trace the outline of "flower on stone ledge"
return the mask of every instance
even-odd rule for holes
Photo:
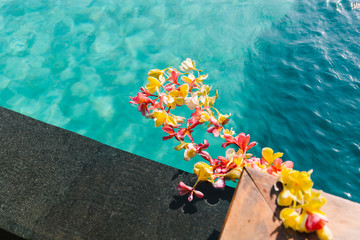
[[[193,194],[195,194],[195,196],[199,198],[203,198],[204,196],[205,195],[201,192],[197,190],[196,190],[192,187],[188,186],[184,183],[182,181],[178,184],[177,188],[179,192],[180,196],[181,196],[185,195],[189,193],[188,200],[190,203],[193,199]]]

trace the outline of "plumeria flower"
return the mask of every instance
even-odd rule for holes
[[[218,118],[216,119],[212,116],[210,117],[210,121],[214,125],[207,129],[207,132],[211,133],[216,137],[218,137],[220,135],[221,131],[223,128],[223,126],[227,124],[231,115],[225,114],[226,115],[221,114],[214,108],[217,112],[218,114]]]
[[[281,158],[276,158],[273,163],[273,165],[269,166],[267,169],[267,173],[272,174],[270,175],[275,175],[275,176],[279,175],[283,167],[285,167],[291,169],[293,168],[294,164],[292,161],[285,161],[284,164]]]
[[[249,144],[250,139],[250,135],[245,135],[245,133],[240,133],[240,134],[235,137],[235,138],[230,135],[226,134],[224,134],[224,139],[225,137],[226,142],[222,144],[223,149],[224,148],[232,144],[236,144],[243,152],[244,153],[253,147],[258,143],[256,141],[252,142]]]
[[[182,80],[187,83],[191,86],[194,86],[196,88],[201,88],[198,86],[203,84],[203,80],[205,80],[208,76],[208,74],[204,75],[201,75],[198,77],[196,79],[194,75],[190,73],[190,74],[186,75],[188,76],[184,76],[183,75]]]
[[[219,177],[213,184],[214,187],[218,189],[224,189],[225,187],[225,181],[224,177]]]
[[[159,79],[160,76],[164,74],[164,73],[167,69],[162,70],[158,69],[153,69],[149,71],[148,74],[149,77],[153,77]]]
[[[169,81],[177,85],[179,85],[178,80],[178,78],[180,74],[178,71],[174,70],[172,70],[170,76]]]
[[[264,164],[263,163],[260,158],[254,157],[250,157],[252,158],[245,159],[245,164],[243,164],[247,167],[249,167],[257,170],[262,172],[266,172],[266,167],[268,167]],[[238,149],[241,151],[243,150]]]
[[[190,143],[190,145],[189,143],[185,149],[184,156],[184,160],[188,161],[192,158],[196,156],[198,154],[197,152],[194,144]]]
[[[158,90],[162,85],[162,83],[157,79],[153,77],[148,77],[148,80],[149,82],[145,87],[148,91],[151,95],[152,94]]]
[[[279,195],[277,201],[279,206],[288,206],[295,202],[304,203],[304,198],[311,195],[311,191],[313,184],[310,178],[312,171],[306,172],[301,172],[283,167],[280,175],[279,180],[283,185],[283,190]]]
[[[150,104],[154,104],[154,101],[149,98],[144,94],[140,92],[139,92],[136,97],[131,97],[129,98],[133,101],[128,102],[130,103],[139,105],[138,106],[138,112],[139,110],[144,117],[148,111],[149,113],[148,105]]]
[[[234,168],[227,172],[224,177],[230,179],[235,182],[236,182],[236,180],[240,178],[242,170],[242,168],[238,167],[236,168]]]
[[[262,159],[266,161],[269,165],[273,164],[274,160],[278,158],[280,158],[284,155],[282,154],[284,153],[278,152],[274,154],[274,153],[273,149],[269,148],[270,147],[266,147],[262,149]]]
[[[186,128],[182,128],[177,132],[177,136],[182,140],[184,140],[184,137],[187,136],[188,136],[191,141],[192,142],[193,142],[193,138],[191,134],[193,131],[192,129],[197,125],[191,125],[191,122],[189,118],[187,121],[187,126]]]
[[[191,97],[188,97],[184,98],[185,104],[190,110],[194,110],[195,108],[199,106],[199,100],[197,95],[192,94]]]
[[[231,126],[231,129],[225,129],[224,127],[223,132],[223,134],[219,136],[224,139],[226,137],[224,136],[225,134],[228,135],[232,136],[236,133],[235,132]]]
[[[166,133],[170,135],[162,137],[163,140],[168,140],[174,137],[178,140],[180,141],[184,139],[182,138],[180,138],[177,133],[178,132],[175,132],[173,127],[171,126],[163,126],[162,130]]]
[[[324,227],[318,230],[316,230],[316,233],[319,239],[322,240],[333,240],[334,238],[332,233],[329,228],[325,225]]]
[[[209,96],[209,93],[211,89],[211,87],[207,85],[202,85],[199,91],[195,92],[199,97],[199,102],[201,106],[206,107],[211,107],[214,105],[216,98],[217,100],[218,95],[218,91],[216,91],[216,94],[212,97]]]
[[[213,169],[213,167],[204,162],[199,162],[194,165],[194,169],[193,170],[196,175],[197,175],[198,179],[198,181],[208,181],[212,183],[214,182]]]
[[[200,71],[201,73],[201,70],[196,69],[195,66],[195,62],[189,58],[186,59],[186,60],[182,62],[181,67],[180,65],[179,70],[183,71],[184,72],[195,70],[196,71]]]
[[[165,110],[154,110],[152,114],[150,115],[153,119],[154,118],[155,123],[155,127],[158,127],[162,125],[169,125],[175,127],[177,126],[179,122],[183,122],[183,118],[181,117],[176,116],[166,112]]]
[[[183,76],[181,77],[182,81],[190,85],[194,84],[195,80],[195,76],[193,74],[189,73],[187,76]]]
[[[188,200],[190,203],[193,199],[193,194],[195,194],[195,196],[199,198],[203,198],[204,196],[205,195],[201,192],[197,190],[196,190],[192,187],[188,186],[184,183],[182,181],[178,184],[177,188],[179,192],[180,196],[181,196],[185,195],[189,193]]]

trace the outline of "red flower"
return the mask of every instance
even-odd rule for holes
[[[244,153],[248,150],[255,146],[257,143],[256,141],[252,142],[249,144],[250,139],[250,135],[245,135],[245,133],[240,133],[240,134],[235,137],[235,138],[233,137],[229,134],[224,134],[224,139],[225,137],[226,142],[222,144],[223,149],[224,148],[232,144],[236,144],[243,152]]]
[[[133,101],[129,101],[129,103],[136,104],[138,104],[138,111],[140,111],[142,115],[145,115],[147,111],[148,113],[149,111],[148,104],[154,104],[154,101],[149,98],[143,93],[141,93],[139,92],[136,97],[131,97],[129,98]]]
[[[306,220],[305,226],[308,231],[312,232],[316,230],[322,229],[327,222],[328,222],[328,218],[324,215],[320,213],[312,213],[308,212],[308,216]]]

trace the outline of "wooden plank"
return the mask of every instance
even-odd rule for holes
[[[360,239],[360,204],[323,192],[323,196],[327,199],[327,203],[320,209],[326,214],[329,219],[328,227],[331,229],[335,239]],[[274,188],[277,178],[268,174],[263,173],[248,167],[246,170],[261,193],[273,211],[275,216],[278,217],[282,208],[276,204],[276,199],[279,192],[276,192]],[[312,238],[311,234],[304,234],[302,235],[288,229],[287,231],[290,236],[297,239],[306,239],[306,237],[310,239],[318,239],[316,238]],[[281,188],[281,183],[277,185]]]
[[[279,214],[282,208],[276,204],[276,199],[279,192],[275,191],[274,184],[278,181],[276,177],[260,172],[256,170],[247,168],[243,173],[240,179],[237,187],[224,224],[220,239],[224,240],[233,239],[280,239],[309,240],[318,239],[315,233],[309,234],[296,232],[290,229],[285,229],[282,225],[279,219]],[[328,225],[334,235],[334,239],[360,239],[360,204],[325,193],[322,193],[328,202],[321,208],[327,215],[329,219]],[[277,187],[281,187],[279,183]]]
[[[220,238],[221,240],[234,239],[255,239],[286,239],[285,234],[280,222],[275,218],[273,218],[273,212],[262,196],[246,171],[242,173],[241,179],[236,189],[222,230]]]

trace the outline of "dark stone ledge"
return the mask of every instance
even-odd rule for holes
[[[228,187],[223,191],[216,191],[206,184],[200,185],[208,198],[187,203],[184,197],[179,197],[176,188],[179,181],[193,184],[197,178],[193,175],[103,144],[93,140],[54,126],[41,122],[4,108],[0,108],[0,220],[1,234],[14,234],[27,239],[197,239],[218,239],[234,190]]]

